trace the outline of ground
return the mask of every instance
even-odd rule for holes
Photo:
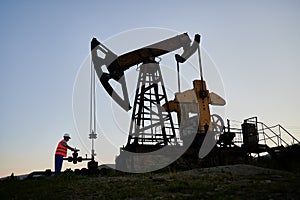
[[[58,177],[38,178],[27,180],[9,180],[0,182],[0,199],[300,199],[300,174],[264,168],[248,165],[231,165],[197,169],[177,172],[173,171],[168,171],[157,173],[135,174],[127,174],[108,170],[106,174],[94,176],[79,176],[72,173],[65,173]]]

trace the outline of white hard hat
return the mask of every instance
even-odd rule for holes
[[[69,134],[67,133],[65,133],[63,137],[66,137],[71,138]]]

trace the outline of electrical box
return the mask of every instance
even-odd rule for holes
[[[245,146],[250,147],[257,146],[259,141],[259,139],[256,125],[252,123],[245,123],[245,121],[242,125],[243,142]]]

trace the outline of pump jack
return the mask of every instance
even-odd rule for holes
[[[173,120],[171,116],[171,112],[177,112],[179,126],[190,126],[190,123],[194,121],[195,117],[190,118],[188,114],[193,113],[197,115],[198,127],[193,135],[205,135],[209,129],[212,129],[209,105],[225,105],[225,100],[214,93],[210,93],[206,88],[206,84],[203,78],[200,54],[200,35],[196,34],[193,43],[186,32],[185,33],[118,56],[101,43],[94,37],[91,42],[91,49],[92,61],[99,80],[106,91],[118,105],[126,111],[131,109],[129,100],[124,72],[134,66],[140,64],[140,69],[131,120],[130,128],[127,143],[125,147],[121,148],[121,152],[126,151],[137,153],[153,152],[167,145],[178,145]],[[177,62],[178,82],[178,86],[179,92],[175,94],[175,99],[168,102],[159,63],[154,59],[160,56],[167,54],[183,47],[183,53],[180,55],[176,54],[175,58]],[[201,80],[193,80],[194,88],[180,93],[179,63],[183,63],[193,55],[198,50],[200,73]],[[111,79],[116,81],[121,85],[123,97],[118,94],[109,83]],[[202,141],[196,141],[199,146],[195,149],[199,150]],[[104,65],[107,69],[109,73],[105,73],[102,69]],[[199,140],[199,136],[194,139]],[[218,116],[221,121],[222,119]]]

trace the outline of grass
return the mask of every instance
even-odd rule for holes
[[[29,180],[12,180],[0,182],[0,199],[67,199],[163,199],[300,199],[300,178],[298,174],[282,175],[275,174],[267,175],[241,176],[223,173],[215,174],[199,174],[187,175],[180,172],[165,172],[163,173],[133,174],[113,173],[103,176],[77,176],[72,173],[64,174],[58,177],[40,178]]]

